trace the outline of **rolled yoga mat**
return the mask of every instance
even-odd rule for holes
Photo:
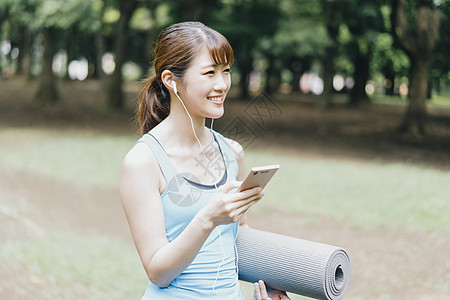
[[[240,227],[236,242],[238,258],[238,267],[239,279],[248,282],[256,282],[263,279],[269,287],[317,299],[342,299],[349,285],[351,269],[349,257],[344,249],[329,245],[245,227]]]

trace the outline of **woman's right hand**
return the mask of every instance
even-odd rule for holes
[[[237,192],[231,192],[235,189],[238,189],[242,183],[242,181],[234,181],[225,184],[217,189],[217,190],[209,202],[201,211],[202,214],[207,221],[214,227],[218,225],[225,224],[234,223],[240,220],[240,219],[247,210],[264,196],[264,193],[260,187],[257,187],[243,191]]]

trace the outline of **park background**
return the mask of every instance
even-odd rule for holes
[[[249,222],[252,227],[342,247],[348,251],[352,264],[352,279],[345,299],[447,299],[450,292],[450,109],[450,2],[443,0],[320,0],[194,0],[184,1],[166,0],[0,0],[0,254],[0,299],[139,299],[145,288],[147,280],[130,236],[119,198],[118,185],[122,158],[138,138],[133,116],[141,79],[151,74],[151,49],[160,30],[170,24],[186,20],[198,20],[224,34],[233,46],[236,60],[232,68],[233,87],[225,104],[225,116],[213,123],[216,130],[239,141],[245,148],[247,166],[279,163],[282,167],[267,188],[265,198],[250,211]],[[252,299],[250,285],[243,283],[247,298]]]

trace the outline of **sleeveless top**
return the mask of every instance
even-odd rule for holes
[[[211,233],[188,268],[177,277],[166,288],[161,288],[150,281],[144,295],[141,300],[157,300],[184,299],[188,300],[209,299],[244,299],[238,279],[236,264],[235,241],[239,224],[237,223],[217,226]],[[211,130],[215,140],[218,144],[225,167],[224,176],[216,185],[204,185],[186,178],[188,174],[180,174],[167,155],[164,149],[154,136],[149,133],[142,136],[138,141],[146,144],[151,150],[155,156],[166,181],[166,188],[161,195],[164,211],[166,236],[169,242],[173,241],[186,227],[201,208],[205,206],[215,192],[217,187],[229,181],[237,180],[238,168],[233,152],[221,134]],[[205,166],[205,172],[217,166]]]

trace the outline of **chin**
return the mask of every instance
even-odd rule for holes
[[[207,117],[213,119],[218,119],[222,117],[223,115],[223,113],[219,114],[214,114]]]
[[[220,108],[217,108],[213,110],[210,110],[206,115],[207,118],[210,118],[217,119],[222,117],[224,113],[224,109],[222,105]]]

